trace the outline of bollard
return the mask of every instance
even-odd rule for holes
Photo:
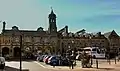
[[[53,64],[53,68],[55,68],[56,63],[54,61]]]
[[[71,70],[71,64],[69,60],[69,67]]]
[[[117,57],[117,61],[119,62],[119,57]]]
[[[96,59],[96,67],[98,70],[98,59]]]
[[[116,63],[116,56],[115,58],[115,65]]]
[[[119,58],[118,61],[119,63]]]
[[[110,57],[109,55],[108,60],[109,66],[111,64]]]
[[[111,64],[110,58],[109,60],[109,64]]]
[[[72,65],[72,69],[74,69],[73,64]]]
[[[53,65],[53,68],[55,68],[55,65]]]
[[[92,57],[91,55],[91,67],[93,63]]]
[[[71,61],[72,66],[72,70],[73,68],[74,70],[73,61]]]

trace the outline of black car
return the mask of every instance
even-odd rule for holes
[[[53,56],[50,61],[50,65],[54,66],[58,66],[59,64],[59,58],[57,56]]]
[[[58,56],[54,56],[51,60],[50,65],[55,66],[59,66],[57,65],[62,66],[68,66],[69,64],[69,62],[67,58],[66,57]]]

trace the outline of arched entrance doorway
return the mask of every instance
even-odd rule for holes
[[[4,56],[8,54],[9,54],[9,48],[8,47],[4,47],[3,49],[2,47],[2,56]]]
[[[15,47],[14,50],[14,57],[19,57],[20,55],[20,48],[19,47]]]

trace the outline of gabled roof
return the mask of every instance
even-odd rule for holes
[[[107,38],[110,36],[111,32],[106,32],[108,33],[104,33],[104,36]]]
[[[105,33],[104,34],[105,37],[109,39],[111,35],[112,36],[115,35],[113,36],[118,37],[120,36],[113,30],[113,31]]]

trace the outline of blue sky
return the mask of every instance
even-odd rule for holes
[[[7,24],[6,27],[7,28],[11,29],[12,25],[13,27],[14,25],[19,27],[19,29],[28,29],[35,30],[39,27],[41,26],[44,27],[45,30],[47,30],[49,24],[48,21],[48,15],[50,12],[50,7],[52,6],[57,16],[57,24],[58,30],[66,25],[68,25],[69,29],[69,31],[74,32],[75,32],[84,28],[85,30],[86,28],[87,32],[96,32],[100,31],[104,33],[104,32],[108,32],[113,30],[114,29],[119,35],[120,33],[120,0],[0,0],[0,20],[6,21]],[[2,29],[2,22],[0,28]]]

